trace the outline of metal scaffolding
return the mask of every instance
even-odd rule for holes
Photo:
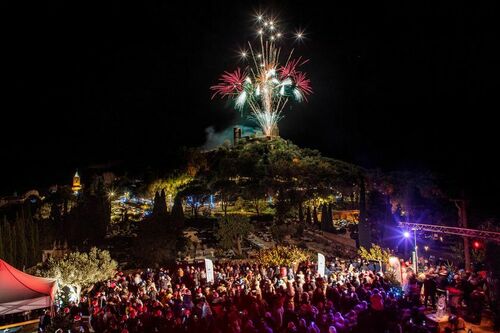
[[[455,235],[464,237],[475,238],[479,238],[491,241],[500,242],[500,232],[496,232],[483,230],[455,227],[414,223],[406,222],[399,222],[399,226],[410,230],[423,231],[438,233]]]

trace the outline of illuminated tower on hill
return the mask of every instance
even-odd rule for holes
[[[82,187],[80,180],[80,176],[79,175],[77,170],[74,176],[72,184],[72,189],[75,195],[80,193],[79,192],[81,191]]]

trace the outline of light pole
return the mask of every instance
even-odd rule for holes
[[[413,258],[414,266],[414,270],[415,274],[417,274],[418,264],[418,257],[417,248],[418,250],[417,244],[416,229],[413,229],[414,233],[414,251],[415,257]],[[404,231],[403,236],[407,239],[411,238],[410,237],[410,232],[408,231]]]
[[[419,274],[418,273],[418,254],[417,237],[417,231],[415,227],[414,232],[414,243],[415,261],[415,275]]]

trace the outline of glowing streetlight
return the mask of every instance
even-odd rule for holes
[[[418,272],[418,250],[416,233],[416,229],[413,229],[414,233],[413,235],[414,245],[414,253],[415,257],[413,261],[414,261],[414,271],[416,275]],[[403,235],[405,239],[409,239],[411,235],[410,231],[407,230],[403,232]]]

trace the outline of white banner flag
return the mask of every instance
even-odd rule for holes
[[[207,283],[214,282],[214,277],[213,262],[209,259],[205,259],[205,266]]]
[[[318,272],[321,277],[325,276],[325,258],[323,254],[319,253],[318,254]]]

